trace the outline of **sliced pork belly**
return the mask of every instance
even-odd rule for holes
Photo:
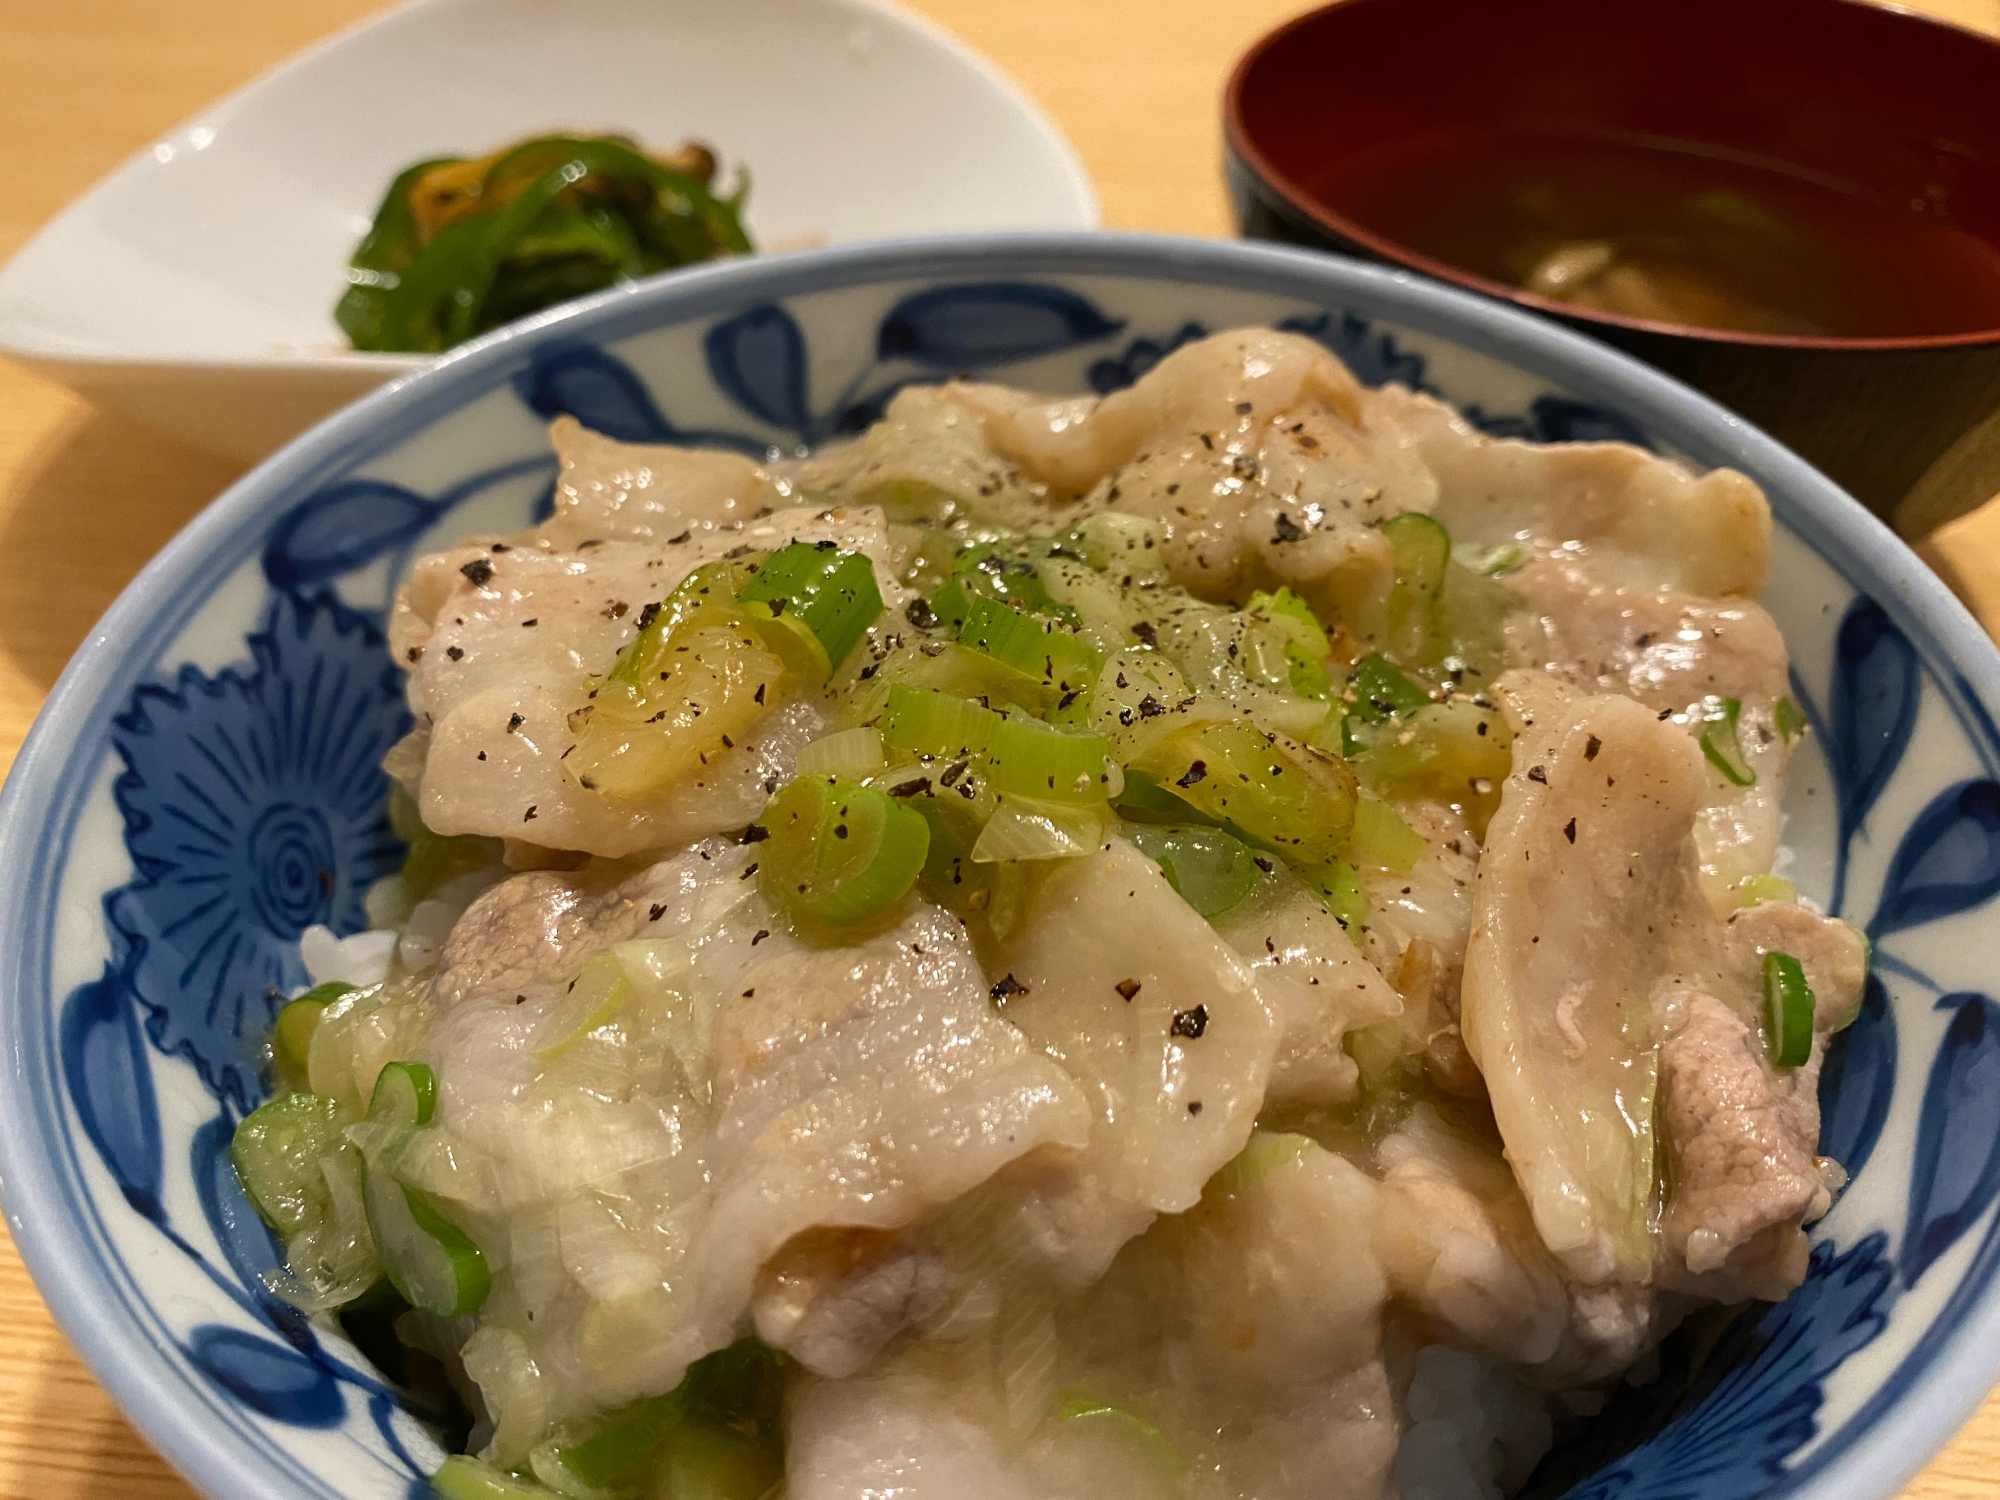
[[[1617,586],[1707,597],[1754,596],[1763,588],[1769,557],[1770,516],[1759,487],[1742,475],[1722,468],[1697,476],[1680,464],[1622,443],[1541,444],[1489,437],[1444,403],[1392,385],[1379,394],[1400,429],[1408,433],[1439,487],[1434,512],[1457,542],[1485,547],[1524,542],[1534,555],[1589,559],[1598,580]]]
[[[559,460],[553,515],[532,533],[543,546],[568,553],[589,540],[626,540],[662,544],[683,533],[740,525],[796,503],[795,487],[771,468],[734,453],[710,449],[625,443],[592,431],[565,414],[550,424],[550,439]]]
[[[1772,1065],[1761,1029],[1761,953],[1773,948],[1810,960],[1824,1028],[1845,1024],[1861,984],[1860,940],[1843,926],[1793,905],[1765,905],[1720,922],[1701,891],[1695,833],[1710,770],[1689,734],[1624,697],[1578,697],[1535,677],[1510,673],[1498,686],[1517,728],[1514,763],[1480,868],[1463,992],[1465,1038],[1484,1075],[1500,1131],[1542,1238],[1576,1284],[1607,1289],[1650,1285],[1657,1269],[1651,1224],[1658,1150],[1676,1164],[1663,1214],[1661,1280],[1725,1300],[1784,1294],[1804,1272],[1802,1225],[1828,1204],[1812,1161],[1818,1129],[1813,1065],[1786,1071]]]
[[[1085,1282],[1100,1274],[1126,1239],[1143,1230],[1156,1214],[1180,1212],[1196,1203],[1208,1178],[1243,1148],[1264,1098],[1282,1026],[1246,965],[1175,892],[1158,866],[1123,839],[1112,839],[1099,854],[1063,862],[1047,877],[1029,917],[989,964],[1008,1020],[1083,1086],[1093,1109],[1088,1143],[1080,1152],[1040,1153],[1011,1172],[1044,1255],[1070,1279]]]
[[[590,679],[608,671],[635,637],[646,605],[659,601],[695,567],[741,548],[774,549],[795,541],[829,540],[874,558],[885,600],[903,597],[886,567],[887,541],[879,511],[792,511],[663,543],[622,540],[565,552],[527,543],[469,544],[421,559],[399,594],[390,626],[391,649],[410,674],[409,694],[423,766],[412,789],[426,825],[440,834],[478,834],[613,857],[672,846],[748,823],[789,770],[797,749],[821,729],[821,715],[813,700],[774,704],[749,739],[716,758],[699,776],[646,800],[619,799],[587,791],[562,770],[562,756],[576,743],[569,717],[587,705]]]
[[[1279,1020],[1280,1037],[1265,1095],[1270,1104],[1318,1104],[1338,1102],[1352,1096],[1357,1077],[1356,1066],[1342,1044],[1347,1033],[1400,1013],[1402,998],[1355,945],[1321,901],[1287,873],[1273,871],[1245,899],[1213,920],[1213,927],[1249,969],[1258,992]]]
[[[486,1320],[513,1327],[553,1385],[546,1420],[557,1421],[672,1388],[689,1362],[731,1341],[751,1310],[760,1267],[809,1231],[897,1231],[1038,1148],[1080,1149],[1088,1140],[1091,1112],[1079,1087],[997,1015],[959,920],[914,899],[900,921],[864,940],[829,951],[793,937],[746,876],[757,849],[708,845],[651,877],[667,910],[618,955],[631,984],[621,1003],[584,1016],[569,974],[469,993],[436,1016],[425,1050],[443,1080],[438,1122],[415,1178],[453,1204],[476,1234],[513,1236],[488,1254],[499,1269]],[[886,1313],[898,1271],[877,1277],[874,1331],[801,1317],[771,1329],[807,1356],[845,1341],[867,1357],[923,1301],[912,1284]],[[520,920],[531,952],[545,929],[546,909],[531,900],[490,913],[489,935],[505,912]],[[605,931],[572,934],[579,953],[626,929],[626,913],[604,906]]]

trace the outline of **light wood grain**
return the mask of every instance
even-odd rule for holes
[[[207,103],[309,42],[379,8],[369,0],[0,0],[0,261],[100,175]],[[1108,227],[1207,234],[1230,231],[1219,178],[1218,92],[1231,60],[1252,37],[1299,6],[1292,0],[919,0],[915,6],[967,40],[1018,78],[1071,136],[1096,181]],[[68,393],[0,360],[0,765],[9,764],[49,687],[104,610],[145,560],[238,473],[234,464],[179,447],[132,421],[99,413]],[[0,1500],[188,1500],[193,1493],[133,1432],[51,1322],[8,1240],[0,1239]],[[1911,1500],[2000,1500],[2000,1398],[1996,1398],[1908,1490]],[[1939,534],[1927,551],[1989,626],[2000,625],[2000,506],[1991,506]],[[1924,0],[1922,7],[2000,35],[2000,0]]]

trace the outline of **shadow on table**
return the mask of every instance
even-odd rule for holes
[[[243,471],[238,462],[184,447],[131,418],[84,407],[39,444],[0,499],[0,649],[35,683],[49,688],[90,630],[140,568],[207,503]]]

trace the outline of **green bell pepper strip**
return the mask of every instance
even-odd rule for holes
[[[1775,950],[1764,953],[1762,965],[1766,1032],[1773,1062],[1779,1067],[1794,1068],[1805,1064],[1811,1057],[1816,999],[1799,961],[1791,955]]]

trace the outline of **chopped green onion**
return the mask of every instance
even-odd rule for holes
[[[344,1141],[337,1108],[332,1101],[309,1093],[292,1093],[270,1101],[256,1109],[236,1127],[230,1151],[241,1184],[257,1212],[282,1237],[290,1239],[321,1222],[330,1211],[321,1160],[354,1149]]]
[[[1349,859],[1354,864],[1375,866],[1397,874],[1407,874],[1429,849],[1428,841],[1413,830],[1390,805],[1371,797],[1361,797],[1355,804]]]
[[[902,898],[925,866],[930,828],[924,817],[879,789],[816,777],[797,779],[779,791],[759,819],[769,833],[768,851],[760,862],[766,896],[811,917],[837,925],[849,925],[872,917]]]
[[[1010,798],[1002,801],[980,831],[966,858],[975,865],[1087,857],[1104,847],[1106,823],[1102,806]]]
[[[1370,654],[1356,662],[1349,675],[1349,721],[1377,722],[1395,715],[1409,713],[1433,701],[1425,690],[1380,654]]]
[[[1418,512],[1404,512],[1383,523],[1381,531],[1393,554],[1395,577],[1388,608],[1388,644],[1393,655],[1412,664],[1429,665],[1444,655],[1446,640],[1443,624],[1443,591],[1452,542],[1444,527],[1431,516]]]
[[[369,1228],[385,1272],[394,1288],[412,1307],[443,1317],[460,1317],[475,1311],[485,1302],[492,1283],[486,1258],[463,1231],[444,1217],[425,1195],[403,1184],[377,1160],[367,1165],[365,1192]]]
[[[1704,755],[1733,785],[1741,787],[1755,784],[1757,776],[1744,757],[1739,736],[1740,699],[1731,697],[1721,699],[1718,706],[1710,709],[1700,741]]]
[[[974,596],[958,578],[954,577],[929,597],[929,608],[935,620],[955,633],[962,628],[971,611]]]
[[[395,1125],[420,1126],[430,1123],[435,1111],[437,1087],[434,1071],[427,1065],[419,1062],[393,1061],[384,1066],[377,1075],[369,1108],[369,1119]]]
[[[1100,665],[1097,654],[1080,638],[1051,621],[1038,618],[991,599],[979,598],[971,600],[958,634],[958,643],[1002,662],[1062,694],[1086,692],[1095,682]]]
[[[1781,696],[1774,705],[1773,716],[1776,729],[1788,740],[1794,739],[1803,734],[1808,726],[1806,719],[1791,696]]]
[[[1255,888],[1261,873],[1248,847],[1221,829],[1192,824],[1164,825],[1134,825],[1127,833],[1133,844],[1159,865],[1176,892],[1204,919],[1211,920],[1239,904]]]
[[[890,688],[881,723],[883,743],[891,747],[942,760],[955,760],[985,753],[1002,721],[1000,715],[963,698],[898,682]]]
[[[1099,1399],[1087,1392],[1072,1390],[1063,1392],[1058,1409],[1059,1420],[1067,1427],[1104,1436],[1131,1455],[1162,1484],[1161,1494],[1177,1494],[1192,1465],[1179,1449],[1155,1424],[1128,1408]]]
[[[977,544],[963,549],[952,564],[952,574],[968,598],[977,594],[1018,606],[1029,613],[1046,616],[1066,624],[1076,623],[1076,611],[1052,598],[1033,562],[1018,547],[1010,557],[991,544]]]
[[[1113,791],[1108,742],[1101,736],[1051,727],[1024,716],[1007,716],[993,726],[987,747],[992,785],[1003,794],[1066,802],[1102,802]]]
[[[550,1490],[563,1495],[598,1495],[629,1479],[681,1423],[686,1408],[688,1384],[684,1383],[673,1392],[631,1403],[601,1419],[592,1435],[575,1442],[544,1441],[531,1451],[529,1464],[535,1474]]]
[[[1499,801],[1501,787],[1512,768],[1512,732],[1503,715],[1464,696],[1422,706],[1401,717],[1374,726],[1349,722],[1353,765],[1365,784],[1382,796],[1436,799],[1463,809],[1480,837]]]
[[[545,1020],[545,1033],[554,1039],[535,1048],[530,1055],[538,1062],[551,1061],[575,1049],[588,1035],[613,1021],[631,992],[630,977],[619,957],[609,951],[587,958],[558,1008]]]
[[[1202,819],[1204,815],[1189,803],[1167,789],[1152,774],[1127,767],[1124,788],[1115,800],[1118,811],[1127,818],[1156,823],[1184,823]]]
[[[782,1446],[775,1433],[748,1433],[733,1423],[698,1414],[684,1421],[673,1433],[659,1460],[654,1493],[677,1500],[760,1500],[777,1492],[784,1473]]]
[[[1799,961],[1789,954],[1774,950],[1763,954],[1763,979],[1766,1031],[1772,1057],[1778,1067],[1799,1067],[1808,1061],[1812,1051],[1815,998]]]
[[[1469,571],[1480,576],[1491,577],[1502,575],[1521,565],[1527,554],[1522,546],[1514,542],[1507,542],[1485,549],[1471,548],[1459,546],[1454,548],[1454,557]]]
[[[1168,732],[1144,747],[1130,763],[1213,819],[1230,824],[1251,841],[1307,863],[1321,862],[1345,851],[1353,814],[1356,777],[1346,762],[1260,731],[1243,720],[1201,722]]]
[[[836,732],[810,742],[801,748],[796,756],[795,769],[797,775],[845,776],[855,780],[863,779],[881,770],[885,764],[881,731],[868,725]]]
[[[1246,614],[1268,620],[1285,634],[1283,654],[1288,667],[1288,685],[1295,695],[1327,702],[1333,697],[1333,683],[1326,665],[1331,656],[1331,647],[1323,628],[1306,602],[1283,586],[1274,593],[1254,592],[1244,608]]]
[[[1358,946],[1365,931],[1368,906],[1366,892],[1354,867],[1343,859],[1334,859],[1320,866],[1296,869],[1298,876],[1319,898]]]
[[[330,981],[312,988],[280,1009],[273,1027],[274,1059],[302,1078],[307,1069],[309,1049],[326,1006],[343,995],[354,991],[355,986],[337,981]]]
[[[861,553],[839,550],[832,542],[798,543],[783,547],[769,557],[736,595],[744,605],[764,605],[771,615],[803,622],[823,647],[831,670],[838,668],[883,610],[872,561]]]
[[[1745,877],[1738,882],[1736,889],[1740,905],[1747,907],[1768,902],[1790,903],[1797,899],[1796,887],[1791,880],[1774,874],[1758,874]]]
[[[698,774],[772,707],[788,673],[787,659],[773,652],[736,602],[729,564],[716,562],[696,569],[657,606],[642,611],[640,632],[569,720],[576,742],[562,757],[563,770],[585,790],[622,798],[654,797],[675,783]]]
[[[482,1460],[466,1455],[451,1455],[431,1477],[430,1486],[441,1500],[548,1500],[555,1492],[510,1473]]]

